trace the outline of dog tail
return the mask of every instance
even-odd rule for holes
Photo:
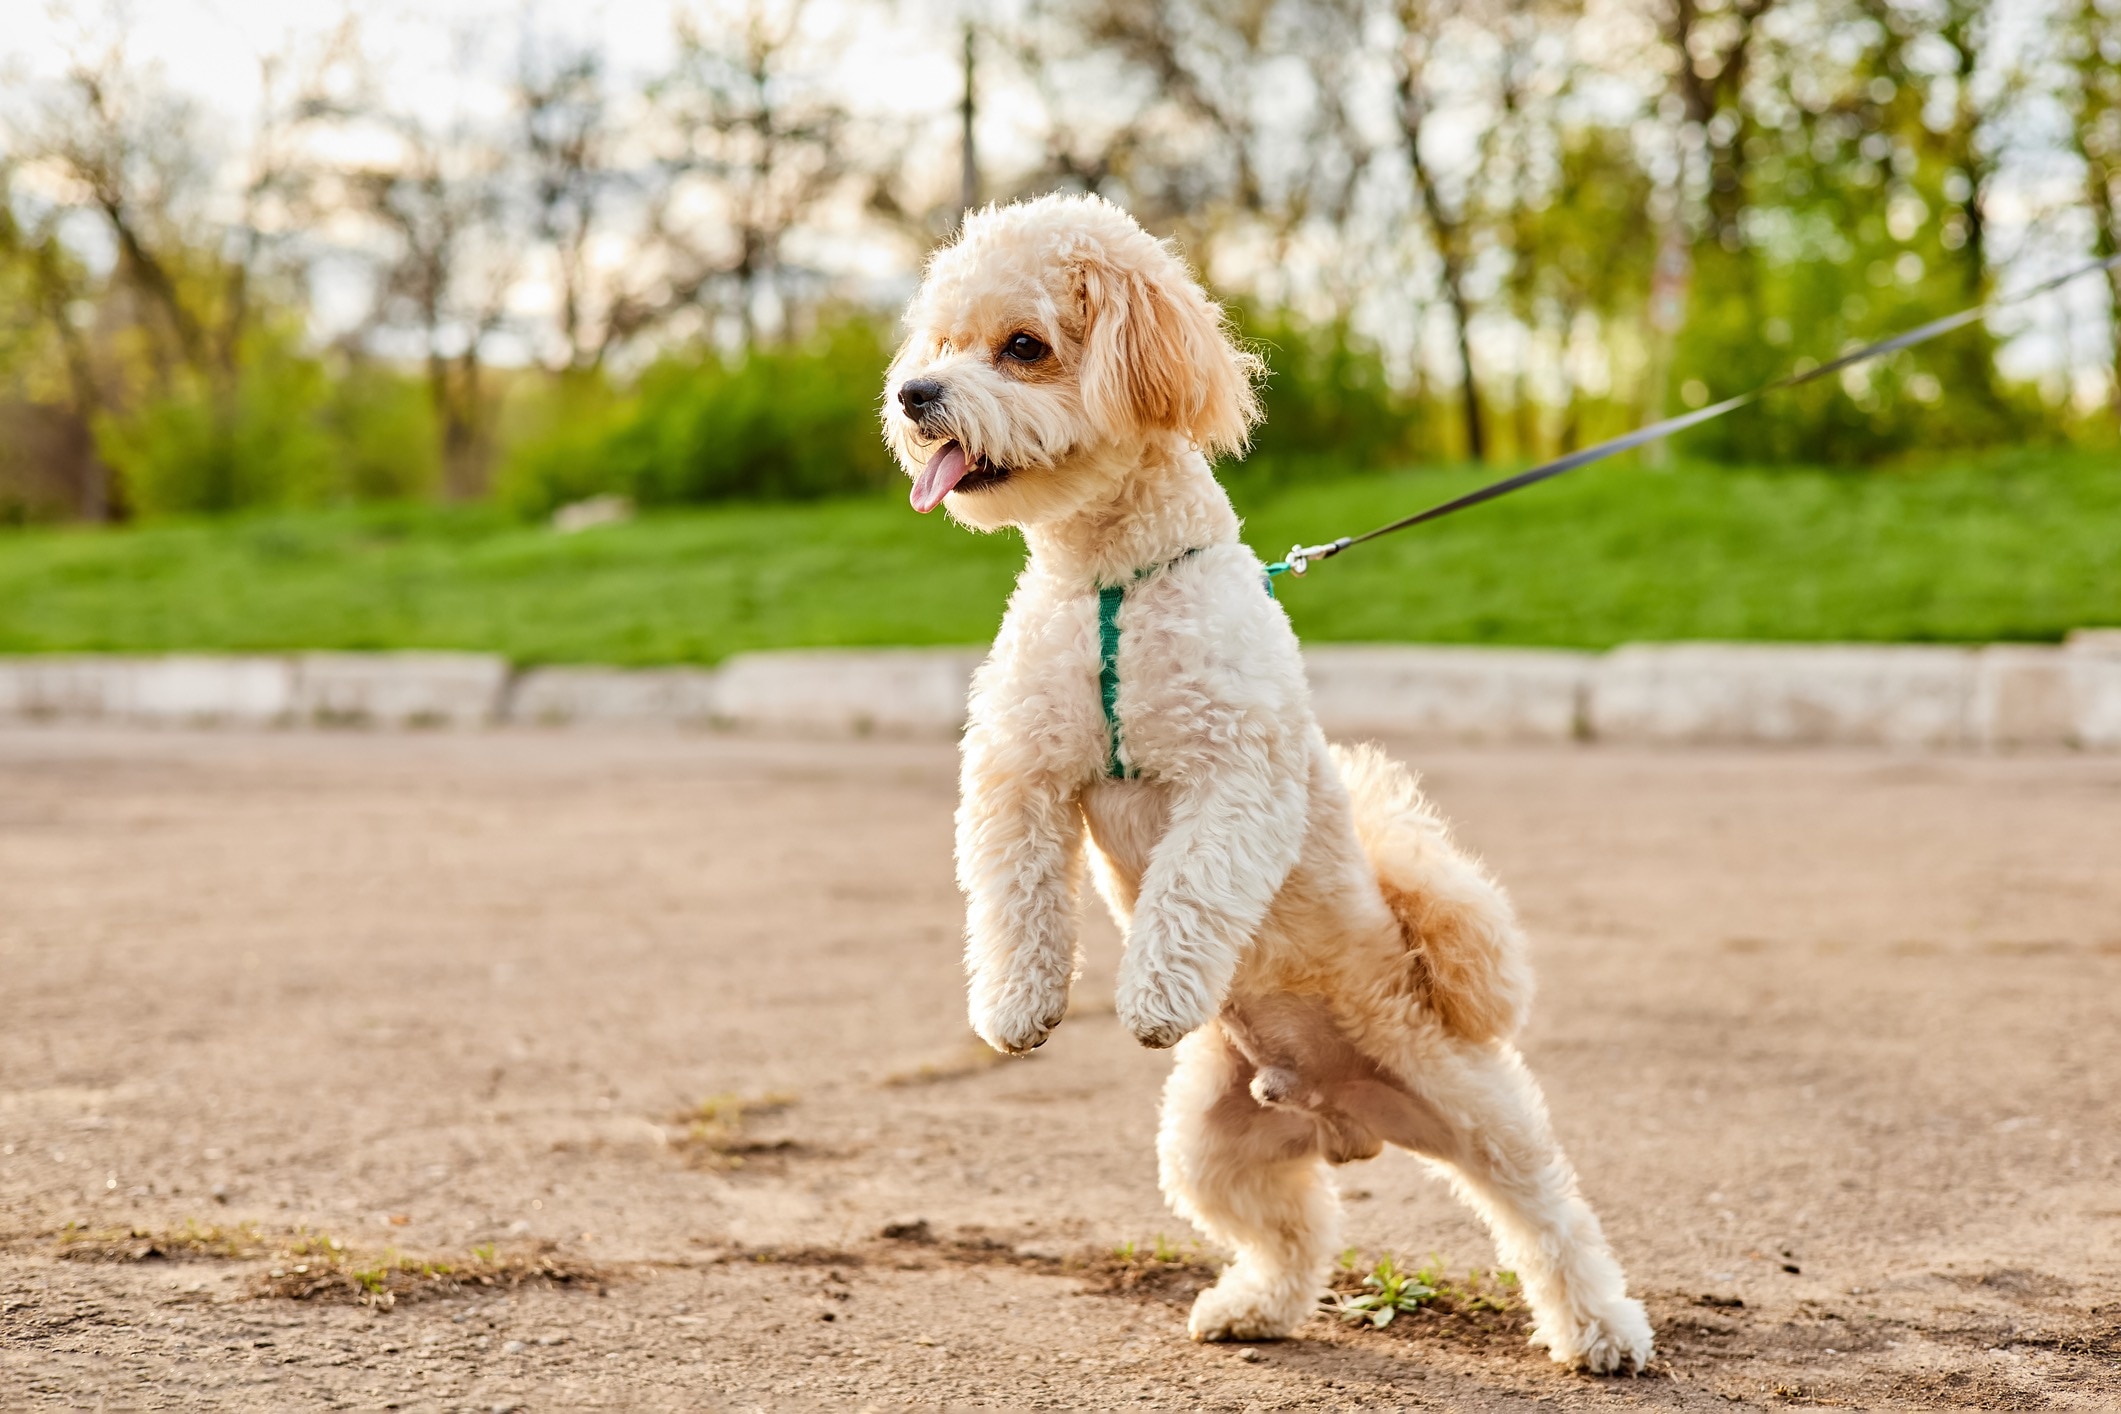
[[[1332,747],[1337,768],[1351,796],[1356,831],[1387,902],[1401,923],[1415,977],[1440,1021],[1451,1033],[1473,1042],[1510,1038],[1520,1028],[1530,1007],[1533,984],[1525,940],[1504,891],[1478,862],[1453,845],[1446,825],[1420,792],[1414,775],[1375,746]]]

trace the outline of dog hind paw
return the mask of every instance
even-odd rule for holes
[[[1203,1342],[1278,1340],[1289,1336],[1308,1309],[1292,1313],[1282,1309],[1263,1292],[1249,1285],[1229,1286],[1219,1284],[1204,1291],[1196,1298],[1188,1319],[1188,1332],[1192,1339]]]

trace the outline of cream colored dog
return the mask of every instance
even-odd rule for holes
[[[992,652],[976,676],[963,752],[956,869],[969,904],[966,954],[973,1028],[998,1050],[1019,1054],[1041,1044],[1062,1020],[1078,965],[1075,917],[1087,835],[1096,883],[1127,937],[1116,1002],[1120,1022],[1146,1046],[1178,1048],[1158,1138],[1162,1186],[1173,1207],[1237,1257],[1193,1306],[1188,1329],[1199,1340],[1282,1338],[1313,1311],[1338,1242],[1338,1199],[1328,1168],[1398,1144],[1435,1162],[1490,1225],[1502,1262],[1520,1274],[1541,1344],[1559,1361],[1606,1373],[1645,1365],[1652,1334],[1550,1128],[1538,1088],[1511,1044],[1532,990],[1522,936],[1502,891],[1450,838],[1408,773],[1373,748],[1330,749],[1314,720],[1297,643],[1206,457],[1241,449],[1256,418],[1255,361],[1227,337],[1221,315],[1176,256],[1116,207],[1096,198],[1053,197],[980,213],[929,266],[886,388],[887,437],[913,480],[912,503],[983,530],[1018,526],[1031,549]]]

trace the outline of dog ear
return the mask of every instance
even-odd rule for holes
[[[1148,262],[1130,262],[1100,251],[1079,266],[1086,328],[1080,378],[1085,403],[1092,416],[1108,426],[1127,424],[1181,432],[1208,455],[1241,451],[1260,415],[1254,381],[1261,370],[1259,359],[1238,347],[1227,330],[1220,310],[1169,251],[1157,244]]]

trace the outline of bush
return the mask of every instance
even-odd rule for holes
[[[293,353],[283,344],[249,349],[232,386],[217,388],[189,376],[173,390],[126,413],[104,415],[95,426],[95,448],[119,479],[125,506],[146,517],[420,497],[430,492],[439,478],[439,453],[433,413],[424,389],[417,380],[374,366],[357,366],[334,379],[318,360]]]
[[[248,360],[232,388],[213,388],[203,379],[187,378],[174,390],[129,412],[100,417],[95,428],[97,451],[118,475],[126,505],[143,517],[231,511],[248,507],[312,503],[322,498],[330,482],[332,449],[316,417],[329,394],[323,371],[313,360],[271,356]]]
[[[1265,416],[1241,471],[1230,473],[1248,483],[1257,478],[1279,478],[1288,474],[1338,474],[1408,464],[1431,452],[1427,411],[1415,395],[1395,387],[1379,351],[1341,323],[1308,326],[1286,318],[1251,315],[1241,320],[1245,339],[1269,366],[1262,394]]]
[[[877,325],[851,318],[828,326],[809,341],[781,348],[760,349],[732,362],[710,353],[670,357],[648,368],[633,391],[619,396],[598,378],[564,378],[526,419],[504,460],[496,483],[503,503],[530,514],[591,494],[618,493],[650,505],[695,504],[739,500],[802,500],[869,490],[889,483],[896,472],[880,437],[879,396],[890,352]]]
[[[320,411],[321,424],[335,451],[331,498],[363,502],[426,499],[433,495],[441,483],[440,431],[432,397],[422,380],[384,367],[362,362],[353,366],[333,383],[329,400]]]
[[[1978,324],[1773,398],[1683,435],[1676,444],[1682,456],[1747,465],[1791,463],[1863,468],[1916,454],[2057,441],[2030,388],[2006,385],[1994,368],[1996,336]],[[1915,327],[1978,300],[1958,272],[1934,260],[1914,282],[1892,276],[1893,247],[1861,247],[1843,259],[1778,262],[1757,251],[1708,251],[1697,270],[1688,323],[1676,344],[1674,391],[1697,379],[1699,401],[1720,400],[1793,371],[1800,357],[1822,362],[1851,347]]]

